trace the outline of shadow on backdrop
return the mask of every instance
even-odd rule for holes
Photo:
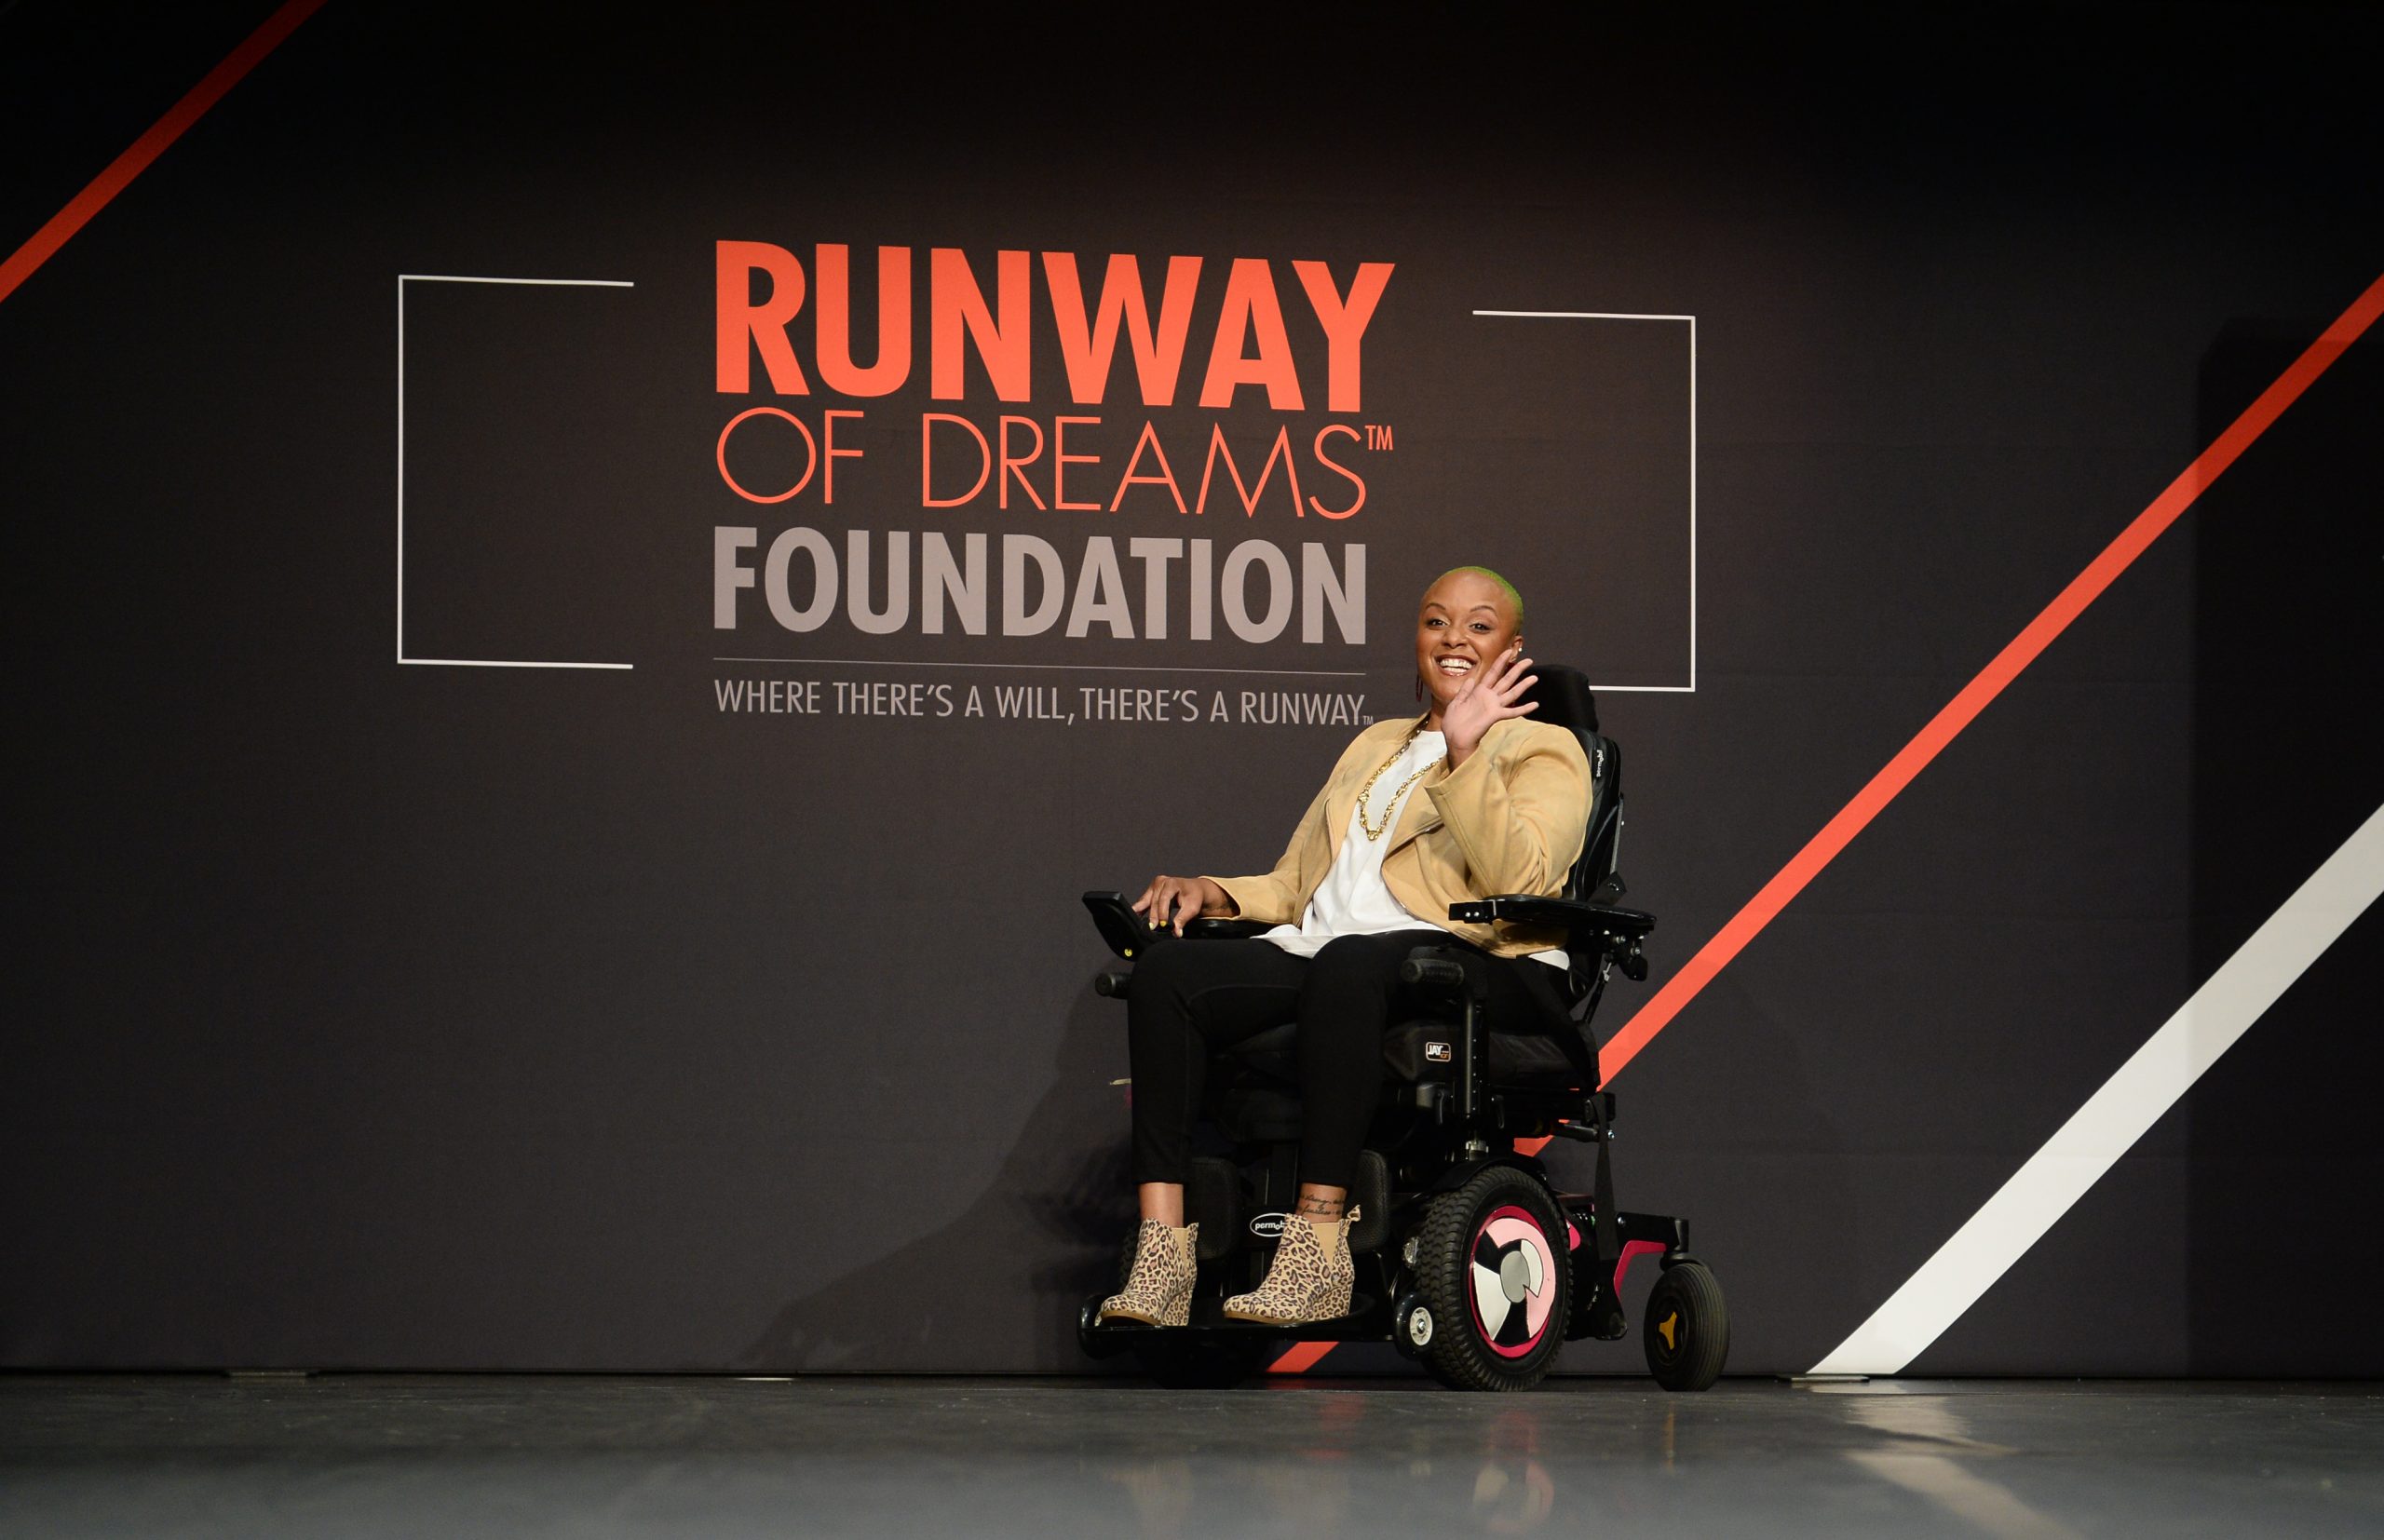
[[[1088,983],[1067,1015],[1048,1088],[1022,1127],[1016,1143],[976,1201],[950,1223],[786,1304],[737,1358],[740,1369],[781,1372],[1015,1369],[1023,1343],[1033,1364],[1045,1371],[1094,1371],[1075,1343],[1075,1316],[1083,1296],[1116,1280],[1121,1238],[1132,1228],[1134,1207],[1128,1158],[1128,1113],[1122,1089],[1109,1084],[1126,1066],[1124,1013],[1116,1003],[1092,996]],[[1023,1273],[1028,1288],[985,1286],[993,1273]],[[926,1165],[936,1158],[930,1136],[911,1155]]]

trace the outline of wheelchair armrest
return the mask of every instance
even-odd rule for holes
[[[1185,938],[1218,939],[1243,939],[1256,937],[1275,927],[1267,923],[1234,917],[1203,917],[1185,923],[1184,933]]]
[[[1118,957],[1131,960],[1158,941],[1174,939],[1172,930],[1149,928],[1119,892],[1095,890],[1083,893],[1082,899],[1103,939]],[[1273,927],[1265,923],[1237,918],[1199,918],[1185,924],[1185,936],[1210,939],[1233,939],[1257,936]]]
[[[1633,980],[1644,980],[1649,969],[1640,943],[1655,926],[1655,917],[1644,912],[1580,900],[1533,895],[1510,895],[1453,904],[1449,912],[1452,920],[1479,924],[1505,921],[1565,930],[1568,949],[1578,958],[1583,954],[1605,957]]]
[[[1607,905],[1538,895],[1509,895],[1452,904],[1448,913],[1452,920],[1481,925],[1500,921],[1564,929],[1577,935],[1586,933],[1610,942],[1634,942],[1646,937],[1655,926],[1655,917],[1644,912]]]

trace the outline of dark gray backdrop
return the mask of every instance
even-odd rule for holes
[[[2326,6],[1761,19],[1730,13],[1450,37],[1407,22],[1314,33],[1272,17],[1185,18],[1172,30],[911,19],[865,25],[738,7],[609,20],[333,1],[0,309],[18,763],[0,1358],[12,1365],[1009,1370],[1077,1368],[1065,1319],[1125,1223],[1121,1020],[1086,984],[1102,955],[1073,895],[1167,869],[1265,866],[1347,729],[724,715],[720,678],[943,679],[927,669],[720,665],[717,655],[1358,669],[1370,713],[1405,705],[1405,605],[1441,566],[1487,560],[1525,588],[1534,647],[1616,683],[1685,682],[1678,364],[1663,322],[1528,352],[1474,307],[1697,316],[1697,691],[1609,694],[1606,724],[1630,751],[1633,896],[1659,913],[1659,984],[2379,271],[2368,22]],[[1689,1214],[1734,1303],[1739,1370],[1806,1368],[1922,1262],[2368,813],[2378,798],[2375,340],[2355,348],[1622,1075],[1626,1198]],[[711,628],[711,529],[825,520],[809,501],[757,509],[722,489],[711,442],[743,399],[711,391],[711,244],[892,244],[1079,253],[1270,260],[1298,335],[1294,259],[1398,263],[1368,344],[1365,412],[1298,415],[1397,426],[1365,513],[1330,531],[1232,512],[1199,534],[1368,544],[1366,647],[787,636],[749,601],[735,647]],[[1915,1369],[1929,1371],[2376,1373],[2384,1338],[2360,1306],[2384,1277],[2364,1114],[2378,921],[2369,915]],[[0,245],[28,234],[255,24],[264,6],[139,13],[33,4],[0,18],[12,162]],[[398,274],[625,277],[635,290],[408,288],[410,652],[634,661],[632,673],[400,667],[393,661]],[[1003,411],[926,400],[921,366],[868,445],[889,474],[833,525],[1175,534],[1155,514],[928,523],[896,458],[919,410]],[[1070,412],[1039,297],[1033,414]],[[1246,462],[1277,425],[1251,392],[1224,419]],[[1569,1367],[1630,1371],[1630,1353],[1587,1347]]]

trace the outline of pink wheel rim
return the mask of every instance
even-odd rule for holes
[[[1497,1355],[1513,1359],[1529,1354],[1544,1338],[1558,1292],[1555,1252],[1537,1219],[1519,1205],[1502,1205],[1485,1217],[1477,1228],[1468,1252],[1467,1281],[1474,1325],[1480,1340]]]

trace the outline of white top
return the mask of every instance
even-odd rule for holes
[[[1382,866],[1406,800],[1416,793],[1416,785],[1407,785],[1395,801],[1386,801],[1416,774],[1441,760],[1446,752],[1445,736],[1434,730],[1417,733],[1373,783],[1371,793],[1353,807],[1336,858],[1310,899],[1299,925],[1281,925],[1257,937],[1298,957],[1312,957],[1336,937],[1447,927],[1411,913],[1399,901],[1382,878]],[[1569,966],[1565,952],[1554,949],[1524,954],[1559,967]],[[1363,824],[1368,816],[1383,832],[1380,838],[1368,839]]]

